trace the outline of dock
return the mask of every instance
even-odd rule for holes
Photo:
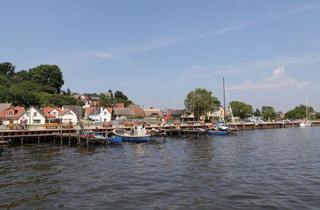
[[[40,129],[18,130],[0,130],[0,145],[12,144],[16,145],[17,144],[24,145],[22,144],[50,142],[62,144],[75,145],[83,144],[87,145],[93,143],[90,139],[80,139],[80,129],[74,128],[64,128],[62,129]],[[198,137],[202,135],[206,135],[206,131],[212,127],[212,125],[206,124],[202,125],[198,123],[199,124],[177,125],[168,125],[164,126],[152,125],[147,126],[147,128],[153,136],[160,136],[183,137],[194,136]],[[249,130],[272,129],[281,129],[299,127],[299,122],[267,122],[258,124],[252,123],[228,123],[227,125],[232,129],[236,131]],[[106,135],[110,135],[114,129],[122,129],[129,130],[132,128],[123,126],[121,127],[110,127],[106,128],[102,127],[89,128],[85,128],[86,131],[92,130],[98,132],[102,132]],[[314,126],[320,126],[320,121],[313,121],[312,124]]]

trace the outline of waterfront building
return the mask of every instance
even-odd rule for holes
[[[78,124],[78,122],[79,114],[70,107],[43,107],[42,110],[46,118],[46,121],[50,123],[57,123],[70,124],[70,123],[74,125]]]
[[[3,111],[0,113],[0,117],[1,123],[2,125],[17,124],[19,123],[19,119],[22,117],[25,112],[25,108],[23,107],[11,107],[7,108]]]
[[[23,115],[19,118],[18,123],[24,122],[28,125],[44,125],[46,121],[46,118],[43,112],[34,107],[30,107],[22,114]]]
[[[89,119],[95,122],[100,123],[106,122],[110,122],[112,118],[112,108],[96,107],[87,107],[85,110],[85,118],[88,119]]]

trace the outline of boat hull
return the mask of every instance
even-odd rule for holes
[[[108,144],[113,145],[118,145],[122,144],[122,138],[118,136],[114,136],[108,139]]]
[[[151,136],[126,136],[116,135],[116,138],[120,140],[119,141],[121,140],[121,142],[125,142],[140,143],[150,142],[151,140]]]
[[[217,131],[209,130],[208,133],[209,136],[226,136],[230,134],[230,132],[228,131]]]

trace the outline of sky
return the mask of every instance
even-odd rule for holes
[[[251,104],[256,108],[266,105],[273,105],[277,110],[286,111],[300,104],[309,104],[320,111],[319,83],[320,73],[320,1],[316,0],[165,0],[158,1],[144,0],[3,0],[0,3],[0,62],[12,62],[18,70],[27,69],[43,64],[57,64],[62,69],[65,81],[64,89],[69,88],[73,91],[82,93],[105,92],[110,89],[124,91],[135,103],[145,107],[174,108],[183,108],[185,98],[188,92],[198,87],[206,88],[222,101],[222,78],[225,77],[228,101],[239,100]]]

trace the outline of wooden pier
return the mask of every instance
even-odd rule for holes
[[[0,145],[7,144],[19,144],[21,145],[30,143],[34,143],[51,142],[63,144],[85,144],[87,145],[94,142],[89,139],[80,139],[80,130],[75,128],[65,128],[63,129],[45,129],[23,130],[0,130]],[[182,125],[168,126],[170,125],[162,126],[147,126],[147,130],[149,130],[152,135],[157,136],[174,136],[178,137],[187,136],[200,136],[206,134],[206,130],[210,129],[213,126],[208,124],[204,125],[198,124],[194,124],[192,125]],[[279,129],[299,127],[299,122],[268,122],[259,124],[251,123],[229,123],[228,126],[232,129],[237,131],[244,130],[269,129]],[[126,127],[111,127],[107,128],[99,127],[88,129],[90,128],[85,128],[86,131],[92,130],[98,132],[102,132],[106,135],[111,134],[114,129],[124,129],[129,130],[133,127]],[[314,126],[320,126],[320,121],[313,121],[312,124]]]

